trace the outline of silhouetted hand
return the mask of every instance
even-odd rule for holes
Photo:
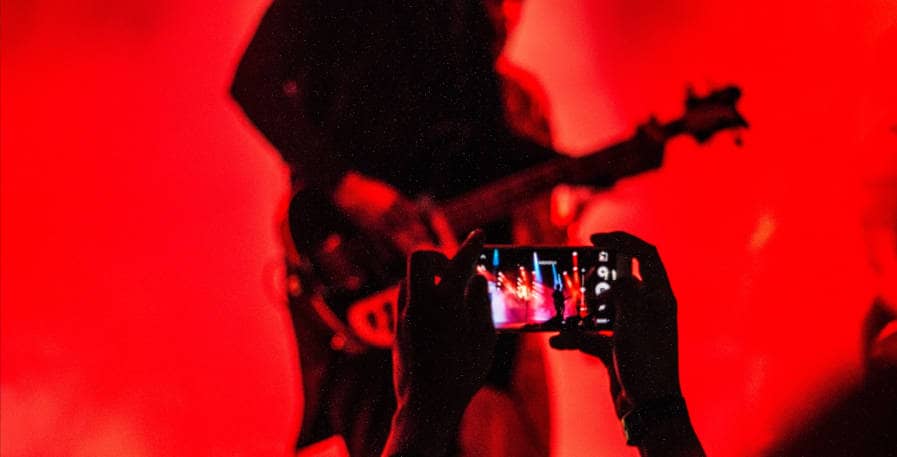
[[[485,278],[474,274],[476,261],[483,248],[483,233],[477,230],[469,236],[453,259],[449,260],[441,253],[430,251],[417,251],[410,258],[407,278],[399,301],[400,305],[395,342],[393,348],[394,383],[398,404],[384,455],[443,455],[455,446],[458,429],[466,406],[484,383],[491,365],[496,337],[491,315]]]
[[[591,241],[594,245],[617,252],[617,270],[622,276],[607,293],[615,311],[612,337],[579,331],[567,331],[551,338],[549,343],[557,349],[576,349],[599,357],[607,367],[617,416],[628,421],[632,412],[640,412],[642,426],[636,431],[638,449],[642,457],[703,457],[705,454],[685,410],[674,413],[659,411],[657,405],[673,400],[682,402],[678,370],[677,304],[664,268],[656,249],[638,238],[622,232],[592,235]],[[637,275],[633,270],[633,259],[638,261]]]
[[[656,249],[638,238],[623,232],[592,235],[593,245],[616,251],[618,258],[617,270],[622,276],[606,294],[616,313],[611,336],[579,331],[567,331],[551,338],[550,345],[558,349],[577,349],[599,357],[608,369],[617,416],[621,417],[640,404],[664,397],[681,395],[678,371],[677,305],[664,268]],[[633,257],[637,260],[641,279],[628,275]]]

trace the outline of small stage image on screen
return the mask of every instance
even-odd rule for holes
[[[487,246],[480,257],[477,268],[478,273],[488,280],[492,314],[496,329],[506,331],[555,331],[564,328],[600,329],[610,329],[613,312],[604,292],[610,289],[617,276],[613,252],[592,247],[531,247]]]

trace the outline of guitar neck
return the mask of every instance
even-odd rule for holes
[[[546,192],[559,183],[579,184],[608,187],[620,179],[658,168],[662,164],[664,145],[668,139],[685,131],[681,121],[677,120],[661,126],[661,138],[652,138],[638,133],[630,139],[578,158],[562,157],[551,160],[504,178],[445,202],[441,208],[453,228],[460,233],[509,217],[513,213],[515,206]]]

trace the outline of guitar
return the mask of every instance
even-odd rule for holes
[[[317,316],[333,330],[339,347],[350,352],[359,352],[374,348],[388,349],[393,339],[393,317],[398,294],[398,283],[404,274],[406,253],[357,226],[328,199],[317,196],[303,196],[300,191],[290,205],[291,234],[301,258],[305,260],[302,278],[304,300],[312,306]],[[704,143],[720,131],[748,127],[747,123],[735,106],[741,95],[740,88],[729,86],[699,98],[689,90],[685,105],[685,113],[679,118],[664,124],[654,122],[638,129],[632,138],[581,157],[560,157],[537,165],[435,205],[457,234],[509,217],[516,203],[541,195],[560,183],[583,184],[608,188],[617,180],[661,167],[665,143],[678,135],[689,134],[699,143]]]

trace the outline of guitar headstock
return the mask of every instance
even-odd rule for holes
[[[690,88],[685,104],[686,110],[684,115],[680,119],[682,131],[691,135],[701,144],[720,131],[729,129],[748,128],[748,123],[737,109],[736,104],[741,96],[741,89],[735,86],[729,86],[712,92],[704,97],[698,97]]]

